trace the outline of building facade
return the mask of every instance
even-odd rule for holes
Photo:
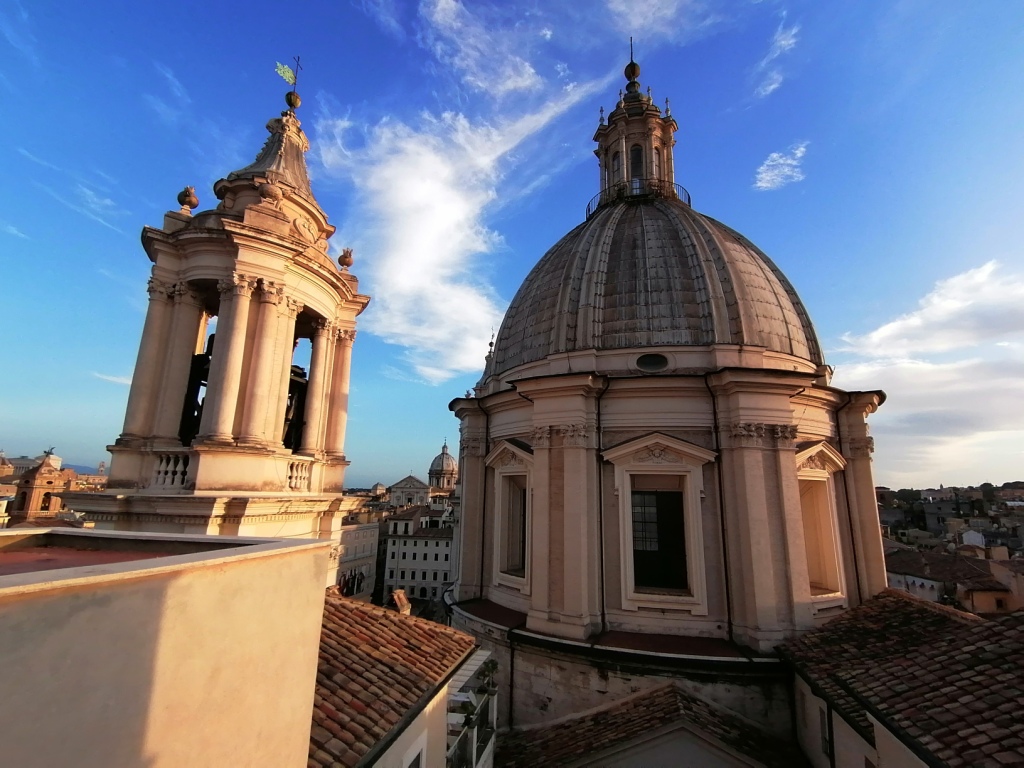
[[[429,508],[417,507],[388,517],[384,523],[387,527],[387,542],[384,552],[385,563],[384,570],[385,598],[397,589],[403,589],[410,598],[440,600],[446,587],[451,586],[456,569],[455,550],[453,546],[454,530],[449,521],[442,522],[443,513],[435,515],[432,522]]]

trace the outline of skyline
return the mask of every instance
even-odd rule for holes
[[[1024,111],[1011,74],[1021,68],[1024,9],[907,2],[881,10],[856,4],[651,2],[640,11],[619,0],[608,0],[599,15],[571,2],[554,8],[431,0],[415,5],[365,0],[310,12],[311,23],[266,25],[277,6],[254,2],[243,18],[188,2],[173,16],[117,3],[105,4],[107,18],[46,2],[0,6],[0,89],[18,108],[19,133],[2,152],[17,181],[0,190],[0,250],[10,371],[0,386],[0,447],[17,456],[54,444],[67,463],[96,465],[119,432],[143,317],[148,263],[136,237],[143,224],[157,224],[183,185],[195,185],[202,209],[213,205],[212,182],[253,159],[288,87],[274,74],[274,63],[302,54],[300,118],[313,146],[307,157],[317,198],[338,228],[331,253],[353,246],[361,291],[372,296],[354,348],[348,455],[351,488],[422,474],[444,439],[457,443],[457,423],[445,406],[477,381],[490,336],[520,282],[544,252],[577,223],[598,186],[591,141],[600,107],[613,107],[632,33],[643,83],[661,104],[667,95],[679,125],[676,174],[698,209],[737,229],[768,253],[792,281],[811,314],[839,388],[886,390],[889,399],[873,417],[876,483],[894,488],[1018,481],[1024,461],[1024,263],[1018,246],[1024,227],[1014,206],[1024,187],[1018,130]]]

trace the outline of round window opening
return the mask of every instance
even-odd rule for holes
[[[637,358],[635,365],[638,369],[644,372],[652,373],[662,371],[668,367],[668,360],[663,354],[644,354]]]

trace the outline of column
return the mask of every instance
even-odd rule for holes
[[[144,437],[149,435],[158,392],[161,372],[161,363],[167,347],[166,333],[170,302],[168,293],[172,286],[151,277],[147,287],[150,298],[130,391],[122,436],[127,437]]]
[[[624,132],[620,134],[619,144],[620,164],[620,177],[619,181],[624,185],[628,185],[629,181],[629,159],[627,154],[625,137]]]
[[[321,420],[324,410],[325,391],[329,372],[327,368],[331,349],[331,337],[333,328],[327,320],[319,319],[314,322],[310,371],[304,417],[305,423],[302,438],[302,444],[299,452],[306,455],[314,455],[322,450],[321,430]]]
[[[325,441],[325,449],[328,454],[339,457],[344,456],[344,446],[347,427],[347,411],[349,398],[351,358],[356,331],[351,329],[338,329],[336,335],[335,352],[332,381],[329,396],[329,416],[327,433]]]
[[[201,297],[191,289],[185,281],[174,286],[171,293],[174,299],[168,343],[163,367],[160,391],[153,432],[155,437],[178,440],[178,435],[192,358],[195,353],[200,323],[204,312]]]
[[[219,281],[220,303],[217,328],[199,435],[206,440],[228,442],[233,441],[233,427],[240,386],[251,293],[255,286],[255,281],[244,275],[237,274]]]
[[[283,289],[273,281],[263,280],[261,284],[259,313],[256,340],[251,362],[249,384],[246,394],[241,431],[238,441],[254,445],[262,445],[267,441],[266,426],[275,359],[275,336],[278,329],[277,308],[283,297]]]
[[[866,418],[878,408],[883,399],[875,392],[850,392],[851,400],[837,415],[843,437],[841,448],[843,456],[847,459],[844,476],[849,503],[849,512],[853,525],[854,550],[860,581],[860,600],[865,601],[887,587],[884,556],[875,495],[871,454],[874,448],[873,438],[869,434]]]
[[[298,341],[295,337],[295,320],[305,305],[297,299],[287,295],[281,305],[278,319],[280,326],[278,331],[281,344],[281,352],[278,362],[279,368],[277,372],[277,389],[274,397],[275,407],[270,414],[271,422],[267,428],[267,437],[279,446],[284,439],[284,415],[288,405],[288,389],[292,380],[292,362],[295,358],[295,346]]]

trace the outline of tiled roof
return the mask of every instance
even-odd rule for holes
[[[952,768],[972,766],[1024,766],[1024,636],[1024,610],[986,621],[963,626],[910,653],[838,674],[848,688],[859,696],[889,729],[902,732],[929,753]]]
[[[977,617],[936,604],[914,598],[903,592],[887,589],[871,600],[835,618],[822,627],[782,646],[778,649],[816,689],[817,695],[824,695],[847,721],[859,729],[869,740],[873,740],[871,727],[863,708],[838,681],[837,673],[861,666],[871,666],[890,659],[920,652],[941,637],[961,627],[983,621]]]
[[[991,577],[988,561],[977,558],[936,552],[894,551],[886,554],[886,571],[934,581],[956,583]]]
[[[931,763],[959,768],[970,766],[1024,766],[1024,722],[1018,715],[1024,708],[1024,610],[987,620],[931,603],[895,590],[885,590],[877,597],[779,649],[846,720],[871,736],[867,710],[920,755],[928,755]]]
[[[476,642],[471,636],[443,625],[404,615],[362,602],[342,597],[330,589],[325,604],[319,656],[308,764],[309,768],[351,768],[377,743],[382,740],[421,699],[435,689],[473,650]]]
[[[793,747],[765,734],[744,720],[716,708],[669,683],[613,703],[609,706],[551,726],[499,735],[495,764],[496,768],[529,768],[566,765],[616,747],[675,723],[690,727],[705,739],[752,757],[769,767],[796,768],[807,765],[802,755]]]

